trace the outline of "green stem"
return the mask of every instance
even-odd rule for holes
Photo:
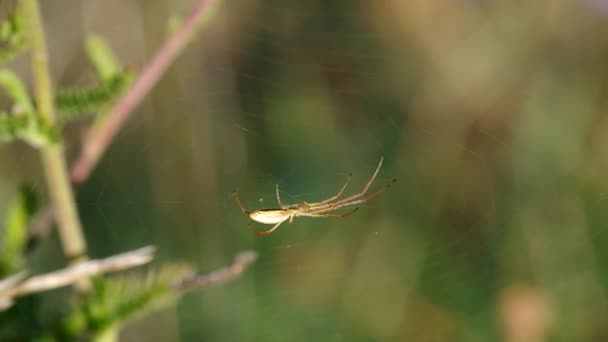
[[[46,146],[41,149],[42,161],[46,179],[58,224],[58,230],[63,249],[67,257],[73,261],[85,259],[86,246],[75,204],[73,192],[69,182],[65,157],[61,145]],[[48,122],[53,125],[57,124],[54,105],[54,95],[49,70],[47,51],[38,0],[20,0],[29,36],[29,43],[31,50],[32,71],[34,80],[34,88],[37,101],[38,113]]]

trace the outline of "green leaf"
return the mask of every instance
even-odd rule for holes
[[[0,274],[4,276],[22,268],[22,257],[27,239],[27,229],[31,219],[38,207],[36,195],[30,187],[23,186],[20,190],[13,202],[8,212],[4,232],[0,241]]]
[[[118,62],[104,38],[98,35],[92,34],[87,38],[86,47],[87,54],[93,65],[100,80],[104,83],[110,81],[118,75],[122,73],[122,67]]]
[[[26,88],[23,83],[17,75],[11,71],[3,68],[0,72],[0,86],[2,86],[14,102],[14,106],[12,111],[15,113],[20,113],[24,112],[29,113],[35,112],[34,106],[28,93]]]

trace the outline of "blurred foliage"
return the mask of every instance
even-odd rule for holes
[[[54,128],[47,121],[33,113],[25,113],[22,115],[15,115],[4,113],[0,113],[0,141],[9,142],[17,139],[21,139],[34,147],[51,145],[59,143],[59,135]]]
[[[7,18],[0,22],[0,63],[8,62],[24,50],[26,40],[21,15],[17,10],[13,10],[8,14]]]
[[[171,286],[172,282],[192,272],[186,265],[165,265],[155,271],[149,271],[147,275],[108,277],[104,278],[100,277],[93,279],[93,288],[89,298],[81,300],[74,304],[70,313],[57,320],[58,331],[53,338],[60,340],[72,340],[87,336],[93,340],[103,341],[106,335],[117,334],[121,327],[133,320],[148,315],[154,311],[169,307],[175,303],[180,295],[172,290]]]
[[[0,71],[0,86],[2,86],[13,102],[10,113],[0,112],[0,141],[8,142],[14,140],[21,139],[34,147],[52,145],[60,142],[59,132],[43,118],[38,115],[35,109],[31,99],[23,83],[18,76],[9,70],[4,69]]]
[[[374,2],[309,2],[297,1],[223,2],[210,26],[170,70],[113,145],[89,182],[79,191],[78,202],[93,253],[103,254],[144,243],[155,243],[168,255],[179,255],[197,264],[222,260],[236,250],[252,246],[261,253],[253,273],[233,285],[189,297],[176,310],[140,319],[122,333],[123,340],[350,341],[601,341],[607,339],[608,289],[608,176],[608,81],[608,5],[601,0],[480,1],[390,1]],[[88,62],[66,31],[83,38],[82,27],[102,33],[122,61],[141,63],[166,35],[166,21],[183,10],[180,4],[159,1],[110,3],[97,1],[80,7],[64,0],[51,4],[66,11],[48,11],[49,35],[56,39],[51,51],[57,80],[80,80]],[[299,219],[264,238],[255,238],[229,193],[236,188],[249,209],[275,207],[274,184],[280,183],[285,203],[321,200],[336,192],[350,171],[353,175],[352,194],[359,190],[381,155],[386,158],[376,186],[398,176],[395,186],[344,220]],[[0,170],[7,184],[21,184],[26,177],[19,170],[36,168],[36,164],[22,160],[18,145],[0,152]],[[36,299],[46,306],[56,303],[58,294],[47,294],[19,303],[22,311]],[[32,262],[42,268],[53,262],[52,253],[42,247]],[[100,88],[114,78],[102,77],[124,69],[96,66]],[[70,16],[82,18],[77,25],[65,19]]]
[[[34,191],[26,186],[24,186],[17,195],[9,209],[0,239],[0,278],[8,276],[22,269],[23,267],[23,261],[22,257],[24,252],[27,240],[27,229],[31,219],[37,209],[37,199]]]

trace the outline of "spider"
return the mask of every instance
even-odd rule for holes
[[[375,171],[362,191],[349,197],[339,199],[349,184],[351,179],[351,173],[336,195],[322,201],[309,203],[305,202],[297,204],[282,204],[280,197],[278,183],[275,187],[276,196],[279,208],[274,208],[254,210],[247,210],[243,205],[236,191],[232,194],[241,211],[250,217],[254,221],[264,224],[275,224],[272,228],[260,232],[255,229],[250,222],[249,226],[257,236],[261,236],[270,234],[276,230],[281,224],[288,220],[291,224],[296,217],[309,217],[324,218],[328,217],[343,218],[354,213],[359,209],[358,207],[348,212],[340,214],[331,213],[336,210],[364,203],[374,198],[390,187],[397,179],[396,177],[384,187],[366,196],[365,195],[375,179],[383,163],[383,158],[382,156]]]

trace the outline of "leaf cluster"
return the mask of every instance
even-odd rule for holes
[[[102,38],[96,35],[92,35],[88,38],[86,46],[87,55],[94,69],[99,84],[87,87],[60,88],[55,97],[55,102],[60,119],[58,123],[52,124],[39,115],[36,106],[19,76],[7,69],[0,69],[0,86],[12,102],[12,107],[0,112],[0,141],[9,142],[20,140],[25,142],[34,147],[49,146],[60,143],[60,129],[68,121],[85,116],[94,116],[102,120],[110,105],[125,92],[133,78],[133,73],[120,66],[108,45]],[[16,12],[0,25],[0,50],[6,52],[0,52],[0,62],[9,60],[1,58],[3,54],[9,55],[8,49],[12,58],[24,50],[17,43],[23,34],[18,13]],[[10,41],[15,43],[1,45],[5,41]]]

